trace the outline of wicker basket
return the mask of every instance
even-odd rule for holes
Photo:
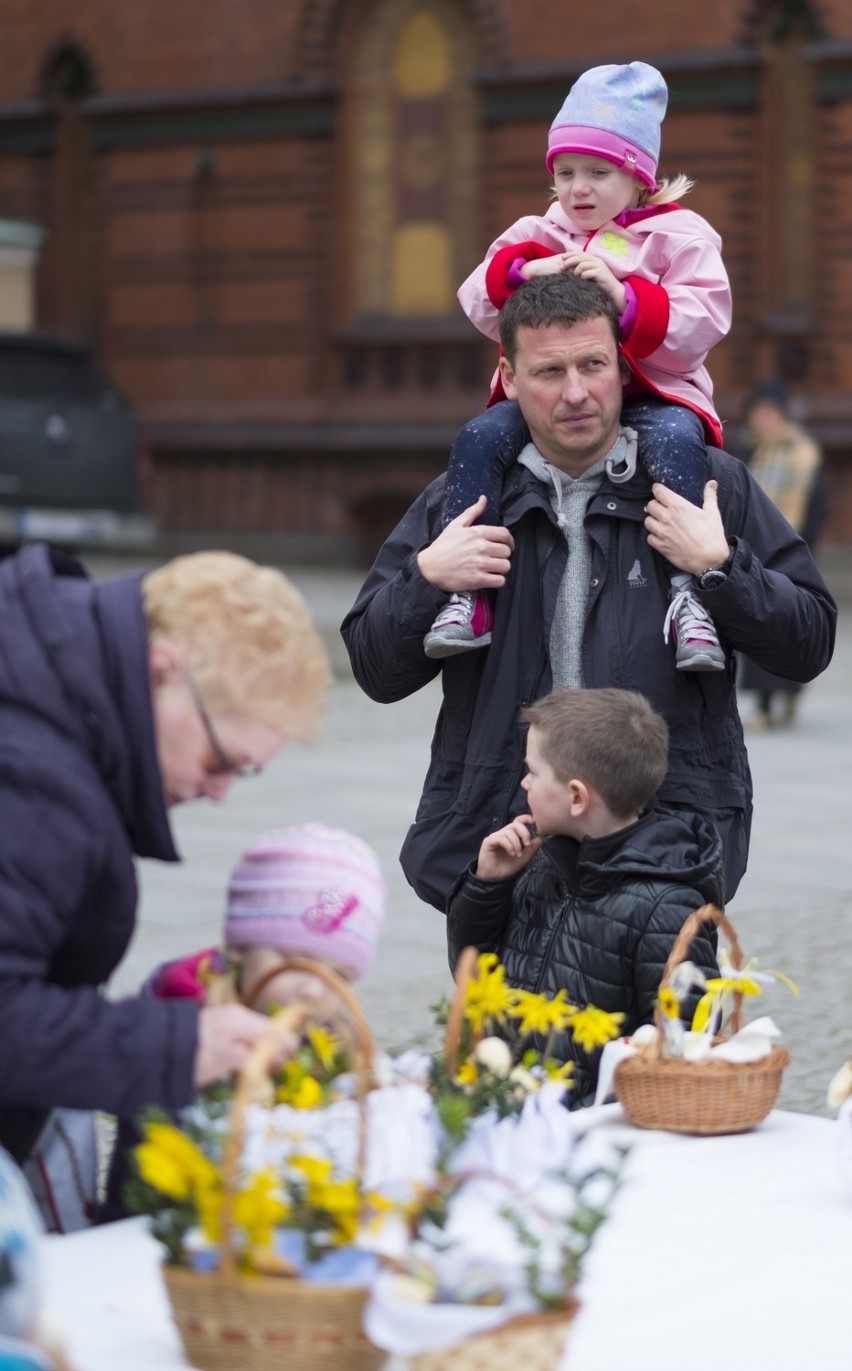
[[[775,1045],[767,1056],[758,1061],[742,1063],[710,1059],[694,1061],[661,1056],[662,1020],[658,1007],[655,1014],[657,1039],[619,1065],[615,1073],[615,1092],[629,1121],[639,1127],[702,1135],[714,1135],[744,1132],[756,1127],[774,1106],[780,1087],[783,1071],[790,1059],[788,1051]],[[663,974],[661,988],[667,987],[674,969],[682,960],[702,923],[717,924],[731,943],[731,962],[736,969],[742,968],[742,951],[734,929],[720,909],[706,904],[688,918],[673,946]],[[741,1028],[742,994],[735,994],[733,1011],[724,1033],[731,1036]]]
[[[563,1357],[570,1323],[579,1309],[578,1302],[570,1298],[564,1307],[558,1310],[518,1316],[492,1330],[474,1335],[449,1347],[408,1358],[409,1371],[521,1371],[557,1371]]]
[[[387,1355],[369,1343],[360,1326],[367,1291],[360,1288],[318,1284],[266,1276],[232,1276],[227,1283],[217,1279],[215,1273],[203,1274],[166,1266],[163,1274],[188,1362],[204,1371],[303,1371],[378,1371]]]
[[[407,1358],[410,1371],[516,1371],[522,1366],[524,1371],[557,1371],[563,1355],[570,1323],[579,1310],[579,1303],[571,1294],[566,1294],[565,1303],[557,1310],[534,1312],[512,1318],[490,1330],[473,1335],[447,1347]],[[444,1048],[445,1057],[450,1071],[457,1069],[463,1023],[466,991],[469,981],[476,977],[478,954],[476,948],[468,947],[463,950],[458,960],[455,973],[455,993],[448,1020]],[[473,1034],[473,1045],[478,1041],[479,1035]]]
[[[294,1278],[238,1273],[234,1251],[232,1207],[244,1137],[246,1110],[276,1059],[281,1037],[312,1017],[312,1010],[302,1005],[285,1009],[272,1020],[270,1030],[257,1044],[237,1082],[222,1163],[223,1195],[221,1262],[218,1271],[203,1273],[166,1265],[162,1272],[188,1362],[204,1371],[304,1371],[378,1371],[387,1355],[369,1343],[362,1329],[362,1311],[368,1292],[366,1288],[314,1283]],[[301,959],[290,959],[286,965],[310,970],[332,988],[346,1013],[340,1024],[352,1042],[359,1086],[359,1169],[363,1172],[366,1144],[366,1097],[373,1056],[372,1039],[360,1006],[344,981],[321,966]]]

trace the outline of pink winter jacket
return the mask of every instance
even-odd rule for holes
[[[722,446],[722,427],[712,402],[713,385],[704,363],[710,348],[728,333],[731,320],[731,289],[721,255],[721,238],[704,218],[675,204],[626,211],[588,236],[576,228],[555,202],[543,217],[529,215],[515,222],[490,247],[484,260],[459,288],[458,299],[469,318],[485,335],[499,340],[499,310],[518,285],[517,269],[525,261],[568,251],[585,251],[601,258],[627,289],[628,305],[621,319],[621,351],[641,388],[694,410],[703,421],[708,442]],[[503,397],[498,374],[490,402]]]

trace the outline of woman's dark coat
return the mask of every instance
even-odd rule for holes
[[[0,564],[0,1143],[22,1159],[51,1106],[66,1106],[133,1115],[150,1102],[177,1108],[190,1100],[198,1014],[193,1004],[130,998],[111,1003],[101,990],[125,952],[135,927],[138,896],[134,855],[177,861],[157,761],[148,662],[148,644],[138,575],[94,585],[78,565],[33,544]]]

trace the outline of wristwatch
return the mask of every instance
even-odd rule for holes
[[[699,587],[703,590],[711,591],[719,588],[726,583],[734,555],[734,548],[729,542],[729,551],[728,556],[724,562],[714,567],[706,568],[697,578]]]

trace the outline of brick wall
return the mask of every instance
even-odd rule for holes
[[[353,42],[378,9],[337,0],[282,4],[266,0],[141,0],[129,10],[106,0],[77,0],[70,29],[55,23],[47,7],[14,7],[0,68],[0,214],[42,222],[50,231],[38,284],[41,323],[87,335],[140,412],[152,445],[156,511],[167,530],[277,529],[361,547],[444,465],[452,432],[483,403],[495,354],[458,315],[428,322],[361,319],[349,312],[353,202],[358,152],[347,143]],[[782,367],[829,452],[834,505],[829,537],[852,538],[852,308],[852,7],[839,0],[811,4],[822,27],[818,43],[801,51],[813,78],[813,242],[813,317],[803,332],[772,315],[780,248],[769,207],[789,208],[783,147],[767,167],[768,25],[778,5],[729,1],[695,7],[671,0],[639,7],[623,0],[567,18],[564,0],[472,0],[456,7],[469,24],[474,89],[478,103],[477,242],[466,269],[505,224],[548,203],[543,157],[548,126],[574,76],[594,62],[642,56],[662,67],[672,101],[663,131],[662,173],[688,172],[698,183],[688,202],[720,230],[734,294],[734,326],[710,358],[720,413],[736,421],[751,382]],[[94,86],[75,108],[88,129],[72,163],[60,168],[56,112],[39,83],[60,45],[70,37],[87,58]]]

